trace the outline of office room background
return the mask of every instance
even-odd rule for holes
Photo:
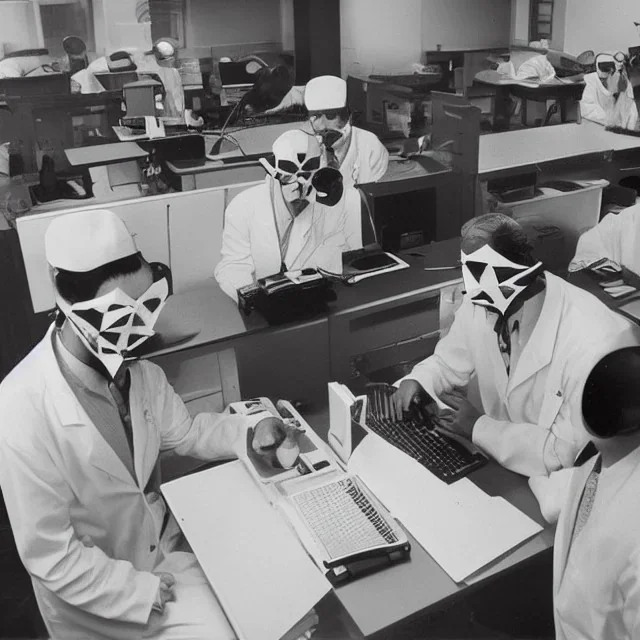
[[[638,507],[629,488],[637,472],[636,426],[619,426],[630,416],[640,326],[640,203],[640,2],[636,0],[0,0],[0,470],[0,640],[118,637],[283,639],[558,638],[635,638],[640,626],[635,564],[632,524],[619,514]],[[23,414],[20,400],[48,392],[33,358],[65,337],[65,330],[109,394],[124,369],[126,382],[89,421],[114,420],[127,439],[97,429],[79,465],[113,478],[114,452],[132,467],[127,479],[157,522],[158,540],[131,534],[153,558],[119,547],[118,534],[101,521],[101,498],[77,506],[70,452],[56,459],[62,425],[31,443],[67,482],[70,529],[83,530],[83,554],[95,547],[150,577],[157,592],[113,600],[123,611],[101,617],[89,598],[56,585],[47,550],[49,518],[29,507],[31,471],[12,457]],[[330,480],[351,498],[357,490],[375,518],[376,541],[340,564],[322,544],[343,513],[329,504],[316,531],[294,494],[325,501],[311,490]],[[77,306],[64,301],[56,275],[84,278],[139,252],[150,275],[143,292],[125,268],[112,306],[101,307],[97,291],[116,281],[108,278]],[[164,374],[143,399],[144,423],[159,446],[141,483],[134,412],[137,370],[156,371]],[[194,565],[165,571],[160,548],[170,520]],[[621,407],[610,433],[585,389],[604,389]],[[621,548],[602,566],[606,517],[601,497],[609,494]],[[177,404],[154,432],[153,401],[174,395]],[[82,325],[82,303],[100,311],[102,326]],[[126,310],[115,339],[106,322],[118,305]],[[597,600],[611,583],[625,596],[619,601]],[[595,366],[609,352],[631,349],[602,369]],[[158,318],[144,306],[147,293],[163,306]],[[242,496],[218,490],[226,481],[243,487]],[[104,349],[124,362],[109,372]],[[87,406],[70,383],[75,404],[83,416]],[[285,557],[280,574],[269,548]],[[233,564],[256,575],[242,582]],[[291,598],[278,613],[275,595]],[[109,463],[90,458],[102,447]],[[178,609],[181,596],[197,613]],[[253,614],[249,599],[264,598]],[[110,600],[98,587],[96,603]],[[62,381],[69,364],[55,369]],[[306,593],[292,583],[305,579]]]

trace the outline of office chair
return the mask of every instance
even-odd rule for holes
[[[167,279],[169,291],[169,295],[173,295],[173,283],[171,270],[166,264],[159,262],[151,262],[150,266],[154,275],[154,280],[159,280],[163,277]]]

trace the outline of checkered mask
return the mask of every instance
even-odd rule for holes
[[[513,301],[532,284],[543,270],[543,266],[541,262],[529,267],[517,264],[504,257],[487,244],[469,254],[461,253],[462,272],[466,294],[474,304],[486,307],[504,316]]]
[[[72,328],[92,354],[102,363],[113,378],[130,352],[156,333],[153,328],[167,299],[169,291],[167,280],[163,278],[155,283],[143,294],[136,301],[118,288],[99,298],[70,305],[58,296],[57,302],[60,309],[69,321]]]

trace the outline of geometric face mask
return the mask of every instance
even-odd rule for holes
[[[308,199],[313,191],[312,178],[315,172],[320,168],[321,154],[321,149],[314,137],[300,130],[291,130],[279,137],[273,145],[274,165],[264,158],[259,160],[270,176],[280,183],[284,197],[287,201],[302,200]]]
[[[59,307],[69,321],[74,331],[93,355],[99,360],[113,378],[130,351],[139,346],[155,333],[153,328],[167,299],[169,291],[167,280],[164,278],[152,284],[136,301],[117,287],[107,294],[94,299],[70,305],[59,296],[57,300]]]
[[[486,243],[479,249],[469,254],[461,253],[462,272],[466,294],[474,304],[492,309],[504,316],[507,310],[517,297],[531,285],[543,269],[543,264],[539,262],[531,267],[517,264],[502,256]]]
[[[342,177],[338,171],[327,168],[320,169],[321,157],[321,149],[315,137],[300,130],[290,130],[281,136],[273,145],[274,165],[264,158],[260,158],[259,161],[271,177],[279,183],[283,197],[288,202],[293,202],[301,200],[311,200],[314,195],[317,201],[328,206],[334,206],[342,197],[343,192]]]

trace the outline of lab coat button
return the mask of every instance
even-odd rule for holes
[[[150,552],[154,552],[156,549],[156,545],[150,545]]]
[[[146,495],[148,504],[153,504],[159,500],[159,494],[155,492],[151,492]]]

